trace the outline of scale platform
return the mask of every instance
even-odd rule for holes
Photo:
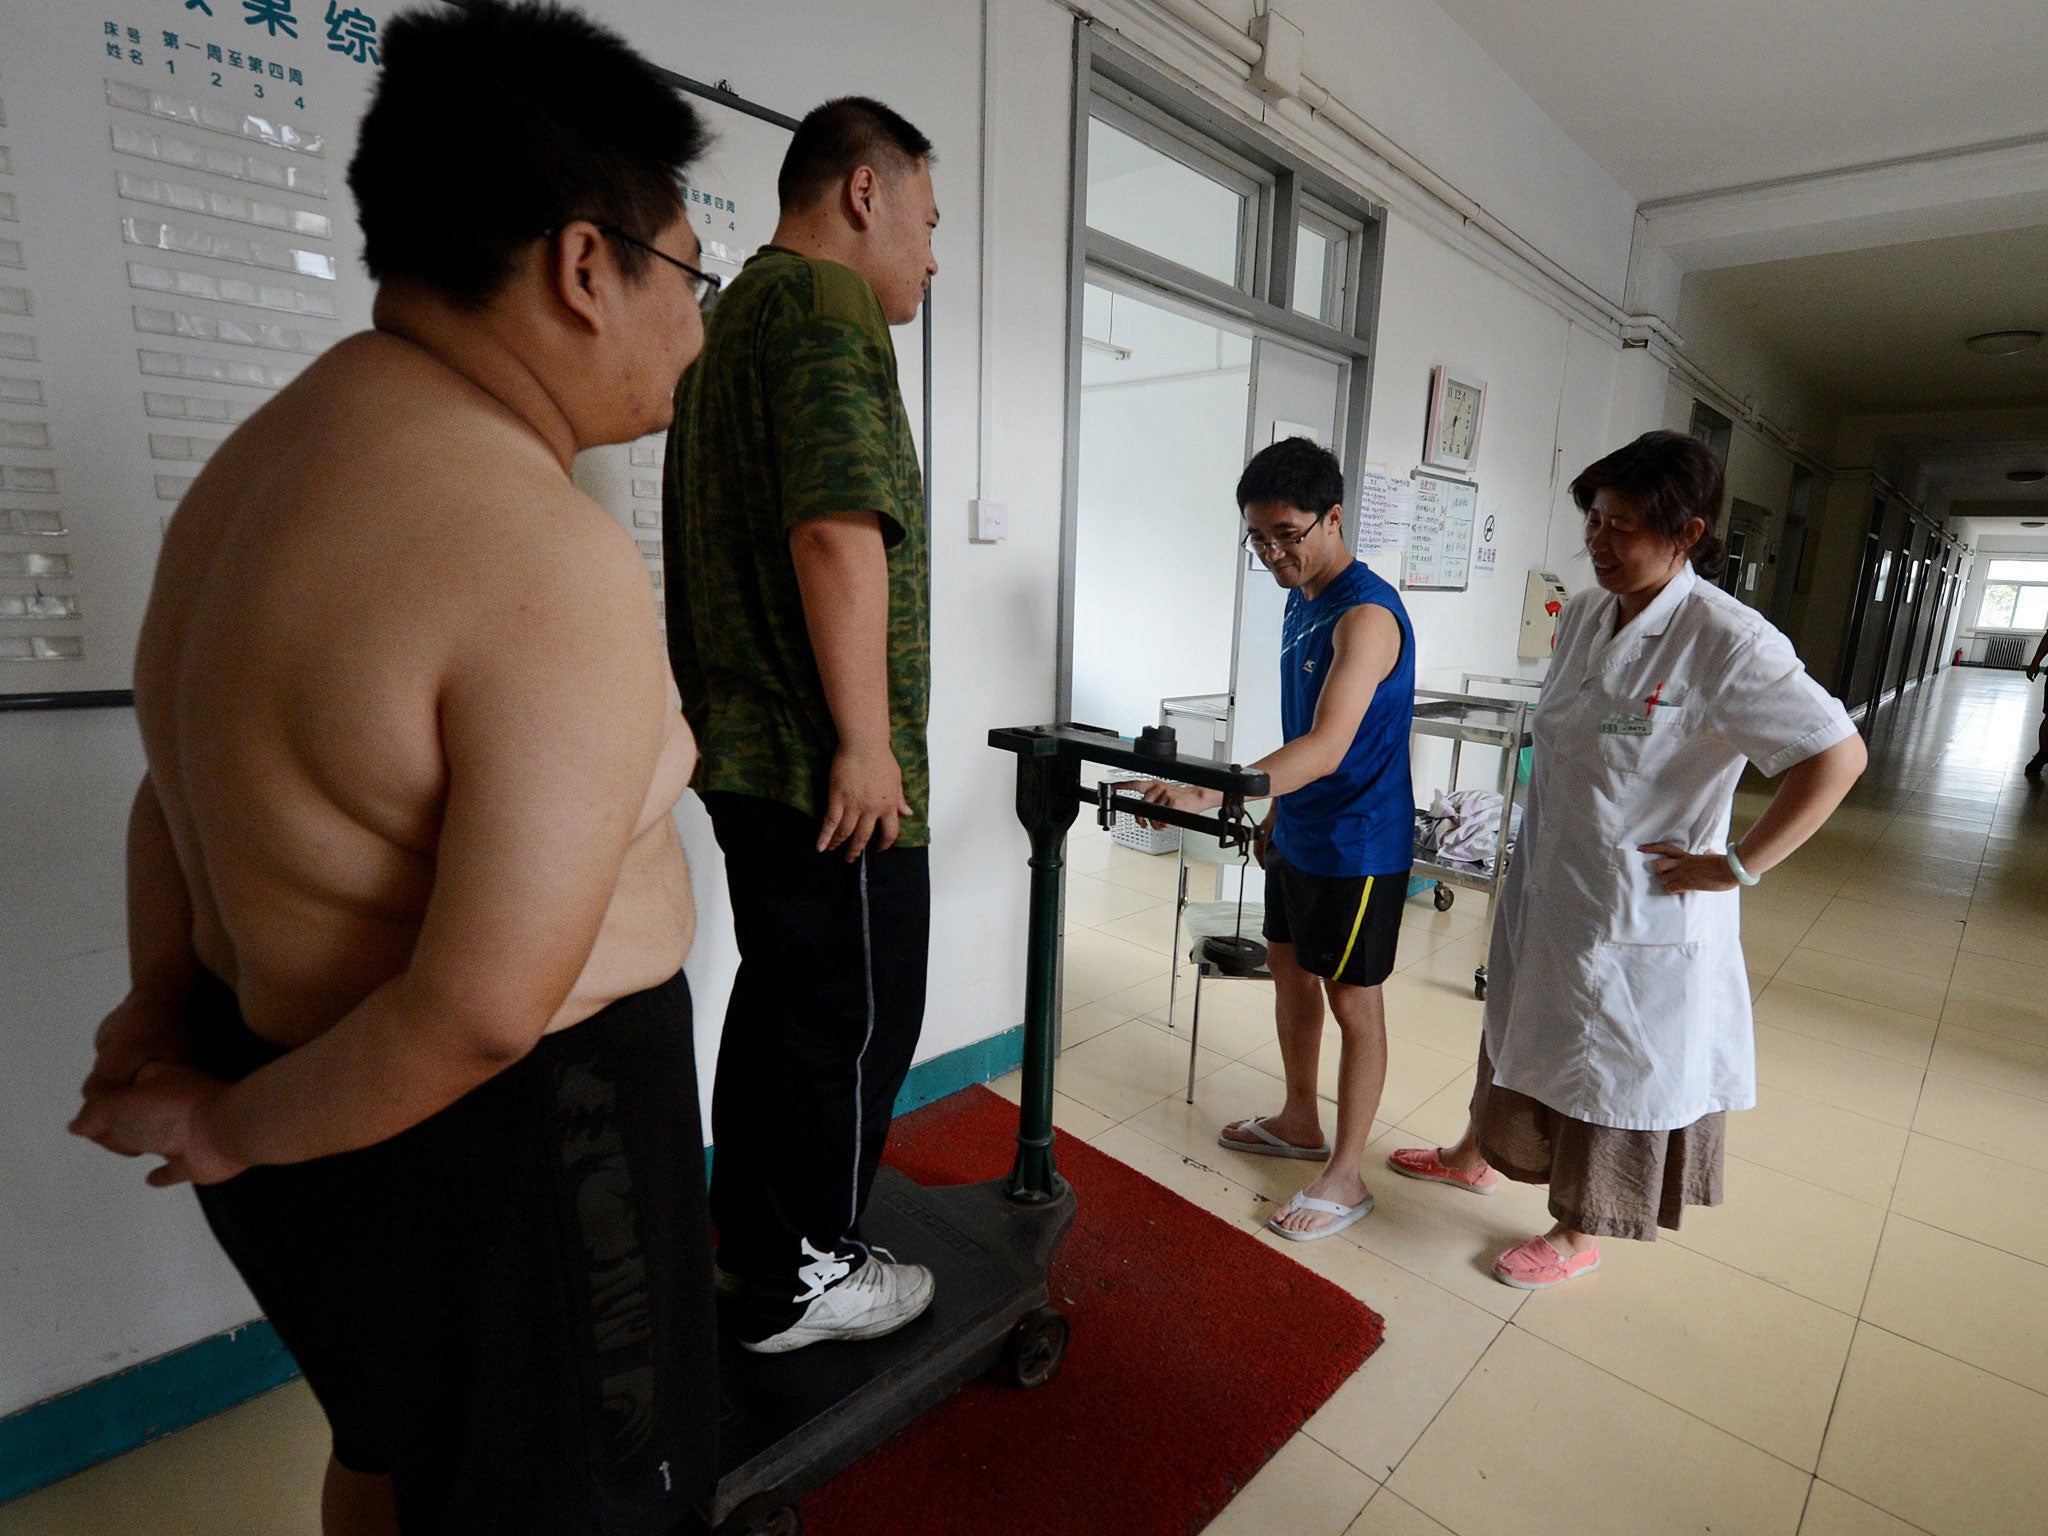
[[[791,1505],[969,1381],[1002,1363],[1018,1385],[1036,1385],[1053,1374],[1066,1341],[1066,1319],[1050,1311],[1046,1271],[1075,1214],[1075,1197],[1069,1188],[1045,1204],[1023,1204],[1009,1197],[1004,1180],[927,1189],[886,1166],[879,1171],[862,1225],[869,1242],[934,1270],[937,1294],[926,1313],[894,1334],[862,1342],[816,1344],[782,1356],[747,1352],[728,1336],[721,1340],[721,1477],[710,1512],[718,1536],[792,1536],[798,1528]]]

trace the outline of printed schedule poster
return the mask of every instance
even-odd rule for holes
[[[164,525],[219,441],[336,340],[368,325],[371,294],[344,172],[378,67],[387,0],[0,0],[0,331],[0,695],[128,689],[132,656]]]

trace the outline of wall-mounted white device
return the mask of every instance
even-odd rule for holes
[[[1553,652],[1559,613],[1568,593],[1561,577],[1551,572],[1531,569],[1527,576],[1518,650],[1518,656],[1524,661],[1547,659]]]

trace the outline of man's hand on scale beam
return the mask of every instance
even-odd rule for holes
[[[1114,786],[1118,793],[1138,794],[1148,803],[1164,805],[1177,810],[1199,813],[1221,807],[1224,797],[1223,792],[1158,781],[1122,781]],[[1277,806],[1270,803],[1264,818],[1251,829],[1251,854],[1260,868],[1264,868]],[[1140,824],[1156,830],[1168,824],[1138,816]]]

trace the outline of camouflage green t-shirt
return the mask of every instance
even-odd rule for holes
[[[664,505],[668,641],[685,712],[702,750],[695,788],[763,796],[822,817],[837,736],[814,658],[789,545],[791,529],[809,518],[855,511],[877,512],[887,552],[890,618],[888,656],[892,743],[913,815],[899,829],[901,846],[928,843],[929,560],[920,469],[901,395],[892,338],[877,298],[865,279],[849,268],[768,245],[750,260],[708,316],[703,354],[681,379],[667,454]]]

